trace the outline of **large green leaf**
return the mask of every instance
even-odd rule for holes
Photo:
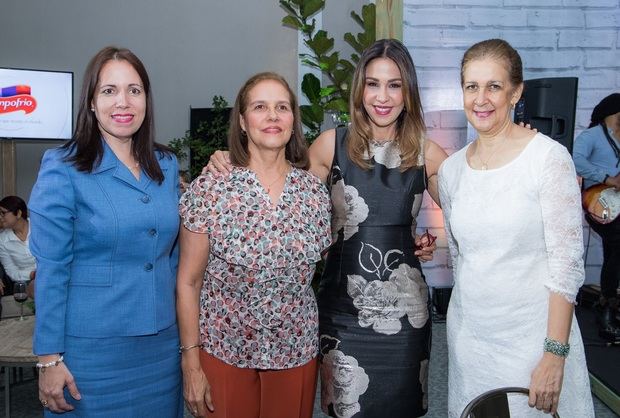
[[[330,110],[340,112],[348,112],[348,104],[344,99],[340,98],[336,98],[328,102],[324,106],[326,110]]]
[[[286,16],[282,19],[282,23],[286,26],[292,27],[292,28],[296,29],[300,29],[302,25],[297,18],[289,15],[287,16]]]
[[[327,32],[323,30],[319,30],[313,38],[306,40],[306,43],[311,50],[318,56],[323,55],[334,47],[334,39],[327,36]]]
[[[329,87],[324,87],[320,89],[320,97],[325,97],[329,96],[334,93],[338,89],[334,86],[327,86]]]
[[[364,31],[370,33],[371,31],[374,35],[376,26],[376,9],[375,4],[371,4],[363,5],[362,10],[362,14],[364,23],[363,25]]]
[[[320,105],[315,104],[311,105],[304,105],[300,106],[300,111],[302,118],[302,123],[310,129],[318,129],[323,121],[324,113],[323,109]]]
[[[319,79],[315,75],[311,73],[306,73],[303,77],[301,88],[302,91],[306,96],[310,102],[314,104],[319,102],[321,97],[321,83]]]
[[[337,51],[329,55],[323,55],[319,57],[319,64],[323,71],[330,73],[334,71],[337,67],[339,59]]]
[[[301,4],[300,9],[302,17],[306,19],[325,7],[325,0],[306,0]]]
[[[284,8],[288,13],[289,14],[295,16],[299,15],[298,14],[297,10],[291,6],[289,1],[280,0],[279,3],[283,9]]]

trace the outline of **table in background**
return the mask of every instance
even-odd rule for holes
[[[35,366],[37,358],[32,352],[32,338],[35,320],[35,316],[25,316],[23,321],[16,318],[3,319],[0,323],[0,355],[0,369],[5,368],[5,374],[4,384],[5,390],[5,414],[6,418],[10,418],[10,368],[17,367]]]

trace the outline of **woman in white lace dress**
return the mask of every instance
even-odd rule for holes
[[[440,168],[439,177],[440,196],[454,269],[455,284],[448,312],[449,382],[449,417],[458,417],[469,401],[485,391],[504,386],[530,387],[529,408],[524,401],[513,416],[528,417],[556,411],[563,417],[594,417],[583,345],[573,310],[576,294],[584,279],[582,229],[579,190],[571,157],[562,145],[541,134],[519,126],[511,122],[510,113],[523,91],[522,65],[518,54],[506,41],[494,39],[473,45],[463,56],[461,72],[465,114],[479,135],[475,141],[449,157]]]

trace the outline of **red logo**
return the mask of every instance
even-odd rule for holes
[[[0,98],[0,114],[9,113],[18,111],[23,110],[27,114],[33,112],[36,108],[37,104],[36,100],[33,96],[29,95],[20,95],[6,98]]]
[[[36,109],[37,103],[35,98],[31,94],[30,86],[24,85],[18,85],[7,87],[0,89],[0,114],[10,113],[22,110],[27,114],[31,113]]]

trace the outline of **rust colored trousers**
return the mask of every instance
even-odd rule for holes
[[[270,370],[239,368],[228,364],[201,350],[200,357],[201,365],[211,386],[211,394],[215,411],[207,413],[208,418],[311,418],[315,396],[318,364],[316,358],[304,365],[289,369],[279,370]]]

